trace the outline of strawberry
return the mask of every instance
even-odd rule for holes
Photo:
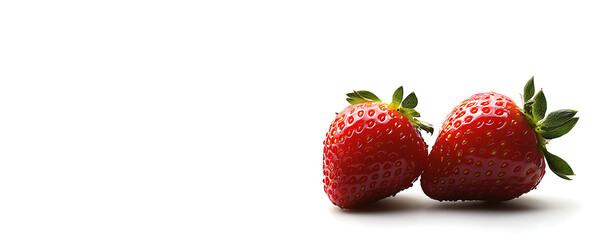
[[[570,131],[578,121],[578,117],[574,117],[577,111],[565,109],[551,112],[545,119],[546,107],[546,99],[541,89],[534,97],[534,81],[532,77],[524,87],[523,102],[523,109],[519,107],[507,96],[493,92],[475,94],[454,108],[445,121],[429,156],[427,166],[421,178],[421,186],[426,195],[437,200],[476,200],[501,201],[513,199],[533,189],[539,184],[545,173],[545,158],[551,171],[560,177],[569,180],[568,175],[575,175],[567,162],[547,150],[546,145],[550,139],[559,137]]]
[[[323,157],[323,176],[324,190],[332,203],[342,208],[353,208],[391,196],[411,186],[424,169],[428,154],[427,146],[418,130],[421,129],[432,133],[433,129],[430,124],[417,120],[420,114],[414,109],[418,102],[415,92],[411,93],[402,101],[404,88],[400,87],[394,93],[392,103],[388,104],[384,103],[373,93],[366,91],[356,91],[347,94],[347,100],[351,105],[340,111],[332,122],[324,140]]]

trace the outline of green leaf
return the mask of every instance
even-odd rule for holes
[[[526,102],[533,97],[535,91],[534,82],[534,77],[532,77],[526,84],[524,87],[524,91],[523,98],[524,103]]]
[[[401,85],[394,93],[392,97],[392,101],[391,105],[395,108],[398,108],[400,105],[403,99],[403,88]]]
[[[354,91],[358,94],[364,98],[370,100],[370,101],[381,102],[381,101],[376,95],[371,92],[363,90],[358,90],[360,91]]]
[[[408,113],[410,116],[415,117],[419,117],[421,116],[419,112],[414,109],[404,109],[404,111]]]
[[[562,110],[557,110],[550,113],[547,116],[542,122],[543,123],[539,124],[541,128],[549,128],[549,129],[560,125],[570,120],[577,112],[576,110],[566,109],[560,109]]]
[[[346,98],[347,101],[352,105],[363,102],[365,102],[364,100],[356,98]]]
[[[560,137],[568,133],[575,125],[579,119],[578,117],[574,117],[569,120],[561,125],[550,128],[541,128],[541,129],[540,133],[543,138],[548,139],[552,139]]]
[[[536,95],[534,98],[534,103],[532,107],[532,111],[535,123],[541,120],[545,116],[547,107],[547,104],[545,96],[542,90],[540,90]]]
[[[572,180],[572,179],[564,175],[559,174],[555,172],[552,173],[554,173],[559,177],[566,180]]]
[[[414,92],[411,92],[402,102],[402,107],[405,108],[412,109],[416,107],[418,103],[418,100]]]
[[[351,104],[356,104],[356,103],[373,101],[380,102],[381,100],[374,94],[368,91],[362,90],[360,91],[354,91],[345,95],[349,97],[346,100]]]
[[[524,104],[524,108],[523,108],[526,114],[532,115],[532,107],[534,103],[534,100],[531,99],[527,101]]]
[[[350,98],[356,99],[360,100],[369,101],[369,99],[362,97],[358,92],[354,91],[350,93],[345,94]]]
[[[545,149],[542,149],[543,154],[544,154],[550,169],[557,175],[562,178],[568,180],[572,180],[566,175],[575,175],[572,169],[568,163],[560,157],[549,152]]]
[[[431,124],[423,121],[417,120],[416,122],[416,126],[420,129],[421,129],[433,135],[434,129]]]

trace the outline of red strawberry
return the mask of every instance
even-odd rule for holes
[[[342,208],[352,208],[394,195],[400,191],[411,186],[424,169],[428,154],[427,146],[417,128],[433,133],[433,128],[429,124],[416,119],[420,114],[414,110],[418,102],[414,92],[410,94],[402,101],[403,91],[401,86],[395,91],[392,104],[381,103],[378,97],[367,91],[356,91],[347,94],[350,105],[338,114],[327,132],[323,152],[323,176],[324,190],[331,201],[336,205]]]
[[[570,166],[561,158],[547,151],[546,145],[550,139],[559,137],[570,131],[577,122],[576,111],[565,109],[552,112],[545,118],[546,101],[542,90],[534,96],[533,78],[528,81],[524,89],[524,109],[519,108],[509,97],[493,92],[475,94],[454,108],[445,121],[429,156],[427,167],[421,178],[421,184],[424,192],[430,197],[437,200],[479,200],[500,201],[513,199],[535,188],[541,180],[545,172],[545,159],[553,172],[562,178],[569,180],[568,175],[574,175]]]

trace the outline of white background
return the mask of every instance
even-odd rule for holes
[[[467,238],[539,237],[548,239],[598,235],[600,207],[600,102],[603,59],[603,5],[595,1],[413,1],[243,1],[1,1],[0,8],[0,239],[289,239]],[[457,103],[477,92],[496,91],[520,101],[519,93],[530,76],[535,76],[536,89],[544,88],[550,109],[568,108],[579,110],[580,121],[571,133],[550,143],[549,150],[567,159],[577,174],[573,181],[565,181],[548,172],[537,189],[516,200],[496,205],[473,202],[442,203],[428,199],[418,185],[360,211],[343,211],[331,204],[322,188],[322,140],[335,113],[347,105],[344,94],[352,90],[371,90],[387,102],[398,85],[417,93],[422,120],[433,123],[438,132],[441,122]],[[430,146],[437,136],[424,136]]]

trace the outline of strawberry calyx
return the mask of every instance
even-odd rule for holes
[[[407,118],[416,129],[425,131],[433,135],[434,129],[432,124],[416,119],[421,116],[419,112],[414,109],[418,104],[418,100],[416,95],[413,91],[404,99],[404,93],[403,88],[401,85],[394,93],[392,97],[392,102],[388,104],[388,107],[398,112]],[[346,99],[351,105],[363,102],[382,102],[376,95],[369,91],[363,90],[355,91],[346,94],[347,98]]]
[[[575,117],[577,110],[564,109],[553,111],[546,115],[547,107],[546,99],[542,89],[534,95],[535,90],[534,85],[534,76],[524,85],[524,92],[522,96],[523,104],[523,109],[521,109],[530,125],[534,130],[538,139],[538,145],[545,158],[550,169],[558,176],[567,180],[571,180],[568,175],[575,175],[572,169],[567,162],[560,157],[551,153],[547,150],[546,145],[552,139],[560,137],[568,133],[575,125],[580,117]]]

